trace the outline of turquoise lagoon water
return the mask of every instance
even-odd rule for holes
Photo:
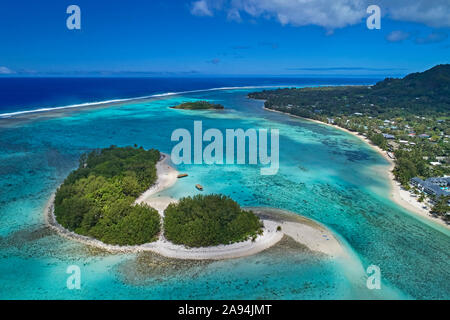
[[[383,169],[388,165],[384,159],[357,138],[329,127],[262,110],[262,102],[246,99],[248,90],[224,90],[193,93],[88,110],[69,110],[56,114],[44,114],[25,120],[14,119],[2,120],[0,129],[0,298],[5,299],[318,299],[375,299],[379,298],[450,299],[450,239],[448,230],[415,217],[388,200],[388,181]],[[212,262],[165,261],[158,266],[159,256],[139,254],[108,254],[62,238],[46,228],[43,210],[50,196],[71,170],[75,168],[80,154],[89,150],[114,144],[120,146],[136,144],[170,153],[174,143],[170,141],[171,132],[177,128],[193,129],[193,120],[202,120],[204,129],[249,128],[280,129],[280,170],[276,176],[260,176],[259,166],[243,165],[228,166],[180,165],[178,169],[190,175],[163,193],[177,198],[198,193],[194,185],[201,182],[207,193],[220,192],[231,196],[243,206],[265,206],[288,210],[316,220],[334,231],[352,258],[335,260],[289,244],[283,244],[251,257]],[[224,112],[171,110],[167,107],[191,99],[206,99],[223,104],[226,108]],[[381,268],[382,290],[367,290],[365,270],[371,264]],[[77,264],[81,269],[81,290],[69,290],[66,286],[66,267]]]

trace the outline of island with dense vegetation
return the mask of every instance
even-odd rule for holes
[[[444,182],[437,186],[444,192],[435,192],[425,185],[417,188],[411,184],[411,179],[417,177],[423,179],[450,176],[449,140],[450,136],[450,64],[436,66],[424,72],[410,74],[401,79],[388,78],[372,86],[351,86],[296,88],[288,88],[250,93],[249,98],[265,100],[265,108],[338,126],[365,137],[388,154],[395,162],[393,173],[397,181],[406,189],[419,196],[419,201],[424,202],[426,197],[432,207],[431,212],[450,223],[450,197]]]
[[[170,108],[174,109],[195,110],[212,110],[210,109],[216,110],[220,110],[224,109],[224,106],[220,104],[214,104],[207,101],[197,101],[193,102],[186,102]]]
[[[242,210],[238,204],[230,198],[222,195],[195,195],[197,196],[182,198],[178,203],[169,205],[165,211],[164,226],[164,234],[167,239],[176,244],[186,245],[190,247],[207,247],[223,244],[225,245],[250,239],[254,239],[263,232],[263,224],[255,214],[251,211]]]
[[[137,147],[111,147],[94,151],[81,155],[78,169],[72,171],[50,200],[46,208],[47,220],[50,227],[64,237],[110,252],[152,252],[169,258],[193,260],[216,260],[238,258],[258,253],[275,245],[287,236],[313,250],[333,256],[343,255],[342,247],[330,232],[306,218],[299,218],[298,215],[267,208],[254,208],[243,210],[238,203],[227,196],[218,194],[198,195],[178,200],[168,197],[162,199],[158,193],[173,185],[178,179],[178,172],[168,164],[170,156],[153,149],[147,151]],[[294,221],[290,215],[298,218]]]
[[[154,149],[148,150],[135,147],[111,147],[84,154],[80,157],[78,169],[72,171],[56,192],[53,207],[54,217],[60,226],[77,234],[98,240],[105,244],[123,246],[137,246],[158,240],[161,229],[160,220],[164,221],[164,236],[175,244],[185,245],[189,247],[207,247],[230,244],[256,238],[263,233],[263,224],[253,212],[242,210],[238,204],[230,198],[222,195],[199,195],[182,199],[177,203],[170,204],[164,211],[164,215],[153,208],[152,200],[140,202],[135,200],[156,183],[159,174],[166,173],[157,171],[157,167],[167,170],[168,166],[163,166],[164,161],[158,162],[162,157],[159,151]]]
[[[81,156],[78,168],[70,174],[56,192],[54,203],[54,212],[57,222],[65,228],[78,234],[95,238],[107,244],[122,245],[137,245],[155,241],[160,231],[160,216],[156,210],[144,204],[134,204],[135,199],[156,182],[157,177],[155,165],[160,160],[160,152],[154,149],[148,150],[135,147],[118,147],[112,146],[106,149],[96,150]]]

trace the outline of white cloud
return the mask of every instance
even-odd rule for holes
[[[283,25],[303,26],[308,25],[316,25],[331,30],[361,23],[369,15],[365,12],[369,5],[375,4],[380,6],[383,16],[396,20],[420,23],[433,27],[450,27],[450,0],[444,0],[330,0],[200,0],[192,3],[192,13],[198,15],[213,15],[213,10],[226,10],[229,18],[239,16],[239,20],[244,13],[254,18],[261,18],[274,19]]]
[[[424,24],[433,27],[450,27],[450,0],[417,0],[413,1],[403,0],[382,0],[382,5],[387,8],[388,15],[395,20],[414,22]]]
[[[221,61],[220,59],[216,58],[206,61],[208,63],[215,64],[213,65],[218,65]]]
[[[444,41],[448,38],[448,33],[439,31],[434,31],[425,36],[421,36],[418,32],[411,33],[398,30],[396,30],[387,35],[386,38],[389,42],[400,42],[404,40],[412,39],[416,44],[429,44],[438,43]]]
[[[0,74],[13,74],[16,73],[12,70],[6,67],[2,66],[0,66]]]
[[[206,0],[200,0],[192,3],[191,9],[191,13],[194,15],[199,16],[213,16],[213,14],[211,10],[209,8],[208,4]]]
[[[442,32],[433,32],[428,35],[424,37],[418,37],[414,40],[418,44],[427,44],[438,43],[443,41],[447,39],[448,35],[446,33]]]
[[[386,36],[386,39],[390,42],[400,42],[404,40],[407,40],[411,35],[410,33],[399,30],[394,30],[396,31],[393,31]]]
[[[309,0],[240,0],[238,1],[233,1],[233,5],[239,10],[243,11],[252,16],[257,17],[267,17],[276,19],[283,25],[303,26],[308,25],[316,25],[331,29],[344,27],[350,24],[354,24],[359,23],[366,14],[363,0],[317,0],[313,1]]]
[[[227,15],[227,19],[231,21],[240,22],[242,21],[239,11],[236,9],[234,8],[229,10]]]

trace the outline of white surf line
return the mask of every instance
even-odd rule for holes
[[[147,99],[165,97],[173,96],[192,93],[197,93],[214,91],[237,90],[242,89],[277,88],[285,88],[289,87],[293,88],[333,86],[372,86],[370,85],[335,85],[331,84],[298,86],[298,85],[281,84],[279,85],[249,86],[243,86],[221,87],[205,89],[190,90],[186,91],[172,92],[161,93],[138,97],[119,99],[106,100],[104,101],[88,102],[70,105],[62,106],[40,108],[38,109],[26,110],[0,114],[0,119],[5,119],[20,115],[38,113],[54,111],[68,109],[86,107],[91,107],[114,103],[129,102]]]
[[[241,87],[224,87],[204,89],[192,90],[189,91],[171,92],[156,94],[145,96],[129,98],[119,99],[106,100],[104,101],[88,102],[77,104],[62,106],[41,108],[37,109],[20,111],[0,114],[0,118],[10,118],[16,116],[25,114],[46,112],[67,109],[84,107],[95,106],[114,103],[128,102],[147,99],[172,96],[193,93],[205,92],[210,91],[229,90],[261,88],[272,88],[277,86],[245,86]]]

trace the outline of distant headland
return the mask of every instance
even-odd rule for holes
[[[450,63],[436,66],[423,72],[410,74],[401,79],[387,78],[372,86],[337,86],[302,88],[287,88],[249,93],[250,98],[264,100],[264,110],[279,112],[323,123],[346,131],[368,142],[390,162],[389,174],[392,185],[391,195],[394,201],[410,211],[450,228],[450,162],[448,145],[450,137]]]

